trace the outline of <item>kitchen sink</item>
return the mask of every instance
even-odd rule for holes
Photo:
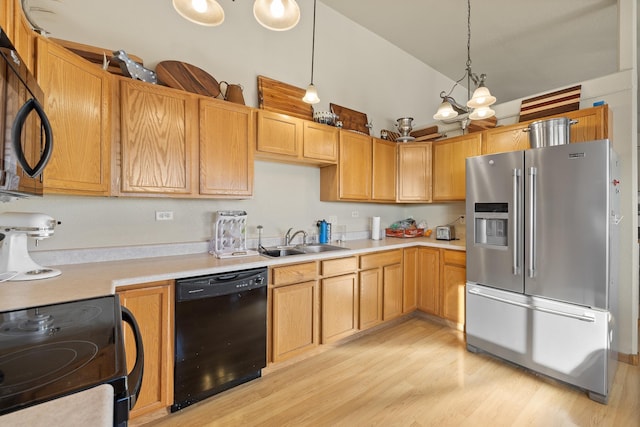
[[[260,253],[265,256],[274,258],[277,257],[282,257],[296,255],[302,255],[306,253],[301,250],[288,247],[279,248],[268,248]]]
[[[300,250],[306,253],[318,253],[330,251],[344,250],[348,250],[348,248],[341,246],[337,246],[325,244],[311,244],[307,245],[300,245],[296,246],[296,249]]]
[[[350,248],[325,244],[310,244],[308,245],[298,245],[294,247],[290,246],[274,247],[269,247],[260,252],[262,255],[273,258],[316,253],[320,253],[330,251],[347,250]]]

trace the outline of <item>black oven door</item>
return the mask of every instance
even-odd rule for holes
[[[0,28],[0,139],[2,146],[0,152],[0,192],[4,195],[1,199],[34,195],[42,195],[43,180],[42,173],[48,162],[53,151],[53,138],[51,126],[43,108],[44,95],[33,76],[19,57],[5,33]]]

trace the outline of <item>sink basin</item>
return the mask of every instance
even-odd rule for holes
[[[337,246],[325,244],[311,244],[309,245],[299,245],[295,248],[306,253],[318,253],[330,251],[346,250],[350,249],[342,246]]]
[[[268,248],[264,251],[260,253],[263,255],[269,257],[282,257],[296,255],[301,255],[306,253],[301,250],[288,247],[286,248]]]

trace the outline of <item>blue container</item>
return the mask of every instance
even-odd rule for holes
[[[319,243],[328,243],[329,236],[328,235],[328,224],[324,219],[322,220],[317,222],[317,225],[319,229]]]

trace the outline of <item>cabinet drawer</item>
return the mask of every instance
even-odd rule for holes
[[[360,256],[360,269],[366,269],[375,268],[387,265],[401,263],[402,257],[402,250],[398,248],[398,250],[379,252],[367,255]]]
[[[452,250],[444,250],[444,263],[454,265],[466,266],[466,252],[462,251]]]
[[[272,269],[271,280],[272,285],[278,286],[307,281],[315,280],[317,276],[317,262],[310,262],[290,265],[279,267],[275,267]]]
[[[321,275],[326,277],[333,276],[350,273],[354,273],[357,269],[357,258],[355,256],[343,258],[328,260],[321,261]]]

